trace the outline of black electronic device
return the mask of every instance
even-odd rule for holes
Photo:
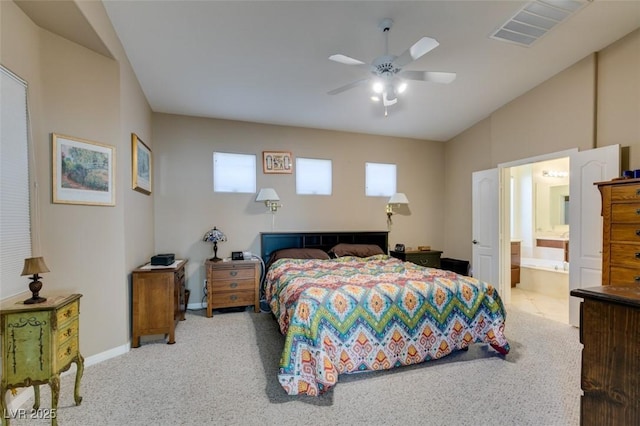
[[[232,260],[244,260],[244,257],[243,252],[239,251],[232,251]]]
[[[405,252],[405,245],[403,244],[396,244],[395,247],[395,251],[398,252]]]
[[[173,264],[175,260],[175,254],[171,253],[169,254],[158,254],[154,256],[151,257],[151,265],[158,266],[167,266]]]

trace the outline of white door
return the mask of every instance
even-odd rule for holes
[[[503,291],[499,281],[499,201],[498,194],[499,184],[498,169],[492,169],[472,173],[472,259],[473,277],[491,284],[497,288],[499,292]]]
[[[570,204],[569,219],[570,227],[569,250],[569,281],[570,289],[592,287],[601,285],[602,268],[602,235],[601,196],[594,182],[608,181],[620,175],[620,149],[619,144],[585,151],[572,153],[570,157]],[[579,326],[579,308],[581,299],[570,296],[569,307],[569,321],[571,325]]]

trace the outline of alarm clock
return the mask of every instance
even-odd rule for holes
[[[398,252],[404,252],[405,250],[405,245],[403,244],[396,244],[395,247],[395,251]]]

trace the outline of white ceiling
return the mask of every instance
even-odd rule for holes
[[[153,111],[158,112],[444,141],[455,136],[505,104],[588,55],[605,47],[640,26],[640,1],[593,1],[529,48],[490,39],[490,35],[526,3],[521,1],[212,1],[138,1],[106,0],[104,4]],[[441,45],[405,68],[411,70],[450,71],[457,73],[457,79],[449,85],[414,81],[385,118],[382,106],[369,100],[369,89],[364,85],[334,96],[327,95],[328,91],[366,76],[363,70],[327,60],[331,54],[341,53],[368,63],[384,53],[384,36],[377,24],[386,16],[395,22],[389,33],[389,52],[398,55],[424,35],[437,39]]]

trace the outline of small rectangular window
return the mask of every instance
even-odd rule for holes
[[[374,163],[365,163],[365,192],[366,196],[379,197],[389,197],[395,193],[396,193],[396,164]]]
[[[214,192],[256,193],[256,156],[252,154],[241,154],[213,152],[213,176]]]
[[[332,195],[332,160],[301,158],[296,158],[296,193],[302,195]]]

